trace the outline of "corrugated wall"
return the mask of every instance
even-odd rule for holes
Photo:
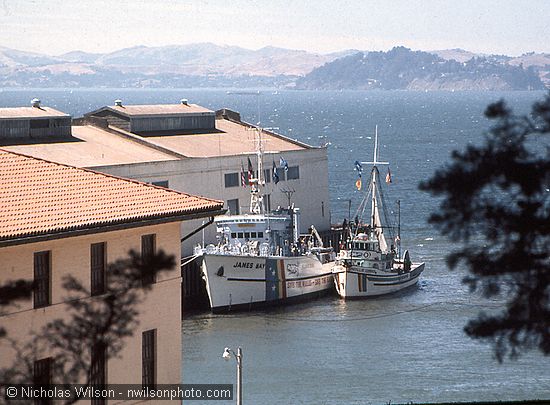
[[[130,127],[132,132],[146,132],[163,131],[184,130],[207,129],[215,129],[215,114],[205,115],[190,115],[175,117],[162,117],[132,118]]]
[[[107,110],[108,111],[101,111],[91,116],[94,117],[100,117],[106,119],[109,125],[128,131],[130,131],[130,119],[121,115],[119,115]]]
[[[24,119],[4,119],[0,120],[0,138],[6,139],[25,138],[54,138],[70,137],[72,133],[71,130],[71,117],[65,118],[56,118]]]

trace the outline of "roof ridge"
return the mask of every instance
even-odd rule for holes
[[[215,199],[208,197],[199,196],[184,192],[172,189],[154,185],[149,183],[138,181],[140,180],[131,179],[101,172],[86,168],[83,168],[62,163],[52,161],[42,158],[31,156],[23,153],[7,150],[0,147],[0,151],[10,154],[16,155],[35,160],[41,161],[52,164],[64,167],[75,169],[83,172],[87,172],[97,174],[107,178],[112,178],[128,182],[162,190],[180,195],[183,195],[189,197],[199,197],[214,203],[223,203],[223,201]]]

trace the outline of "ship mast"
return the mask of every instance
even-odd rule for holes
[[[388,248],[383,233],[382,225],[380,221],[380,216],[377,198],[378,189],[377,189],[379,177],[378,165],[389,165],[389,162],[382,162],[378,160],[379,154],[379,150],[377,129],[377,125],[375,128],[375,141],[373,158],[373,162],[361,162],[361,164],[372,165],[372,174],[370,190],[372,194],[371,207],[371,217],[370,224],[371,228],[376,234],[379,240],[381,249],[384,250]]]
[[[373,230],[375,227],[375,222],[376,200],[376,184],[377,176],[376,176],[378,160],[378,145],[377,124],[375,127],[375,141],[374,150],[372,176],[372,193],[371,216],[371,221],[370,225]]]
[[[262,130],[260,126],[256,126],[257,140],[256,152],[257,156],[257,175],[252,177],[250,181],[252,185],[250,199],[250,214],[261,214],[264,212],[263,201],[263,197],[260,193],[260,188],[265,184],[265,180],[262,179],[263,167],[263,151]]]
[[[373,162],[361,162],[361,164],[372,165],[373,167],[372,171],[371,186],[372,197],[371,206],[371,218],[370,224],[373,229],[376,227],[375,214],[377,210],[377,199],[376,201],[377,190],[378,170],[377,165],[389,165],[389,162],[381,162],[378,160],[379,154],[378,138],[377,129],[377,124],[375,127],[375,141],[373,158]]]

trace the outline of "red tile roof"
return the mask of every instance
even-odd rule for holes
[[[184,193],[88,170],[51,162],[0,149],[0,241],[84,229],[101,226],[113,225],[166,217],[178,217],[202,212],[205,217],[210,212],[222,209],[223,202]]]

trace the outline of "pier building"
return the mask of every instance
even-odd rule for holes
[[[222,200],[231,213],[247,213],[249,208],[249,188],[241,185],[241,171],[247,172],[249,159],[256,168],[257,131],[253,126],[241,120],[240,113],[226,109],[212,111],[184,100],[176,104],[146,105],[131,105],[117,99],[113,106],[105,106],[72,121],[72,137],[53,142],[4,143],[7,138],[0,136],[0,142],[9,150],[146,182],[173,189]],[[304,233],[313,224],[319,232],[330,230],[330,205],[328,187],[328,160],[326,147],[315,147],[267,130],[262,130],[262,139],[265,187],[263,191],[265,205],[268,210],[288,206],[290,202],[301,209],[301,228]],[[193,245],[202,241],[203,234],[199,233],[185,241],[182,246],[183,255],[191,254]],[[288,170],[278,167],[279,184],[273,182],[273,166],[278,166],[281,158],[288,162]],[[210,226],[205,229],[204,237],[207,242],[215,242],[215,228]],[[197,223],[190,223],[184,233],[196,228]]]
[[[17,280],[34,281],[32,297],[1,308],[0,323],[10,338],[20,345],[30,342],[48,322],[58,319],[71,320],[66,301],[70,299],[91,303],[106,292],[111,270],[107,265],[127,256],[131,248],[143,257],[160,250],[175,257],[176,263],[180,260],[181,223],[195,218],[209,218],[223,211],[223,202],[199,197],[136,181],[40,159],[0,148],[0,219],[0,285]],[[172,270],[142,280],[152,287],[135,309],[140,312],[134,335],[123,338],[121,351],[117,357],[106,360],[109,348],[83,348],[91,351],[95,370],[95,383],[181,383],[181,283],[180,270],[178,264]],[[16,360],[16,367],[28,366],[34,379],[43,383],[60,382],[52,370],[58,352],[47,346],[31,346],[32,358],[26,357],[26,363],[18,360],[16,353],[5,338],[0,343],[1,367],[7,367]],[[63,285],[64,276],[73,276],[85,289],[70,295]],[[78,348],[80,342],[71,342]]]
[[[37,142],[46,141],[53,138],[61,139],[66,138],[71,136],[71,116],[52,108],[41,106],[40,100],[35,98],[31,102],[31,107],[4,108],[0,108],[0,138],[4,143],[9,142],[17,143],[28,142]]]

